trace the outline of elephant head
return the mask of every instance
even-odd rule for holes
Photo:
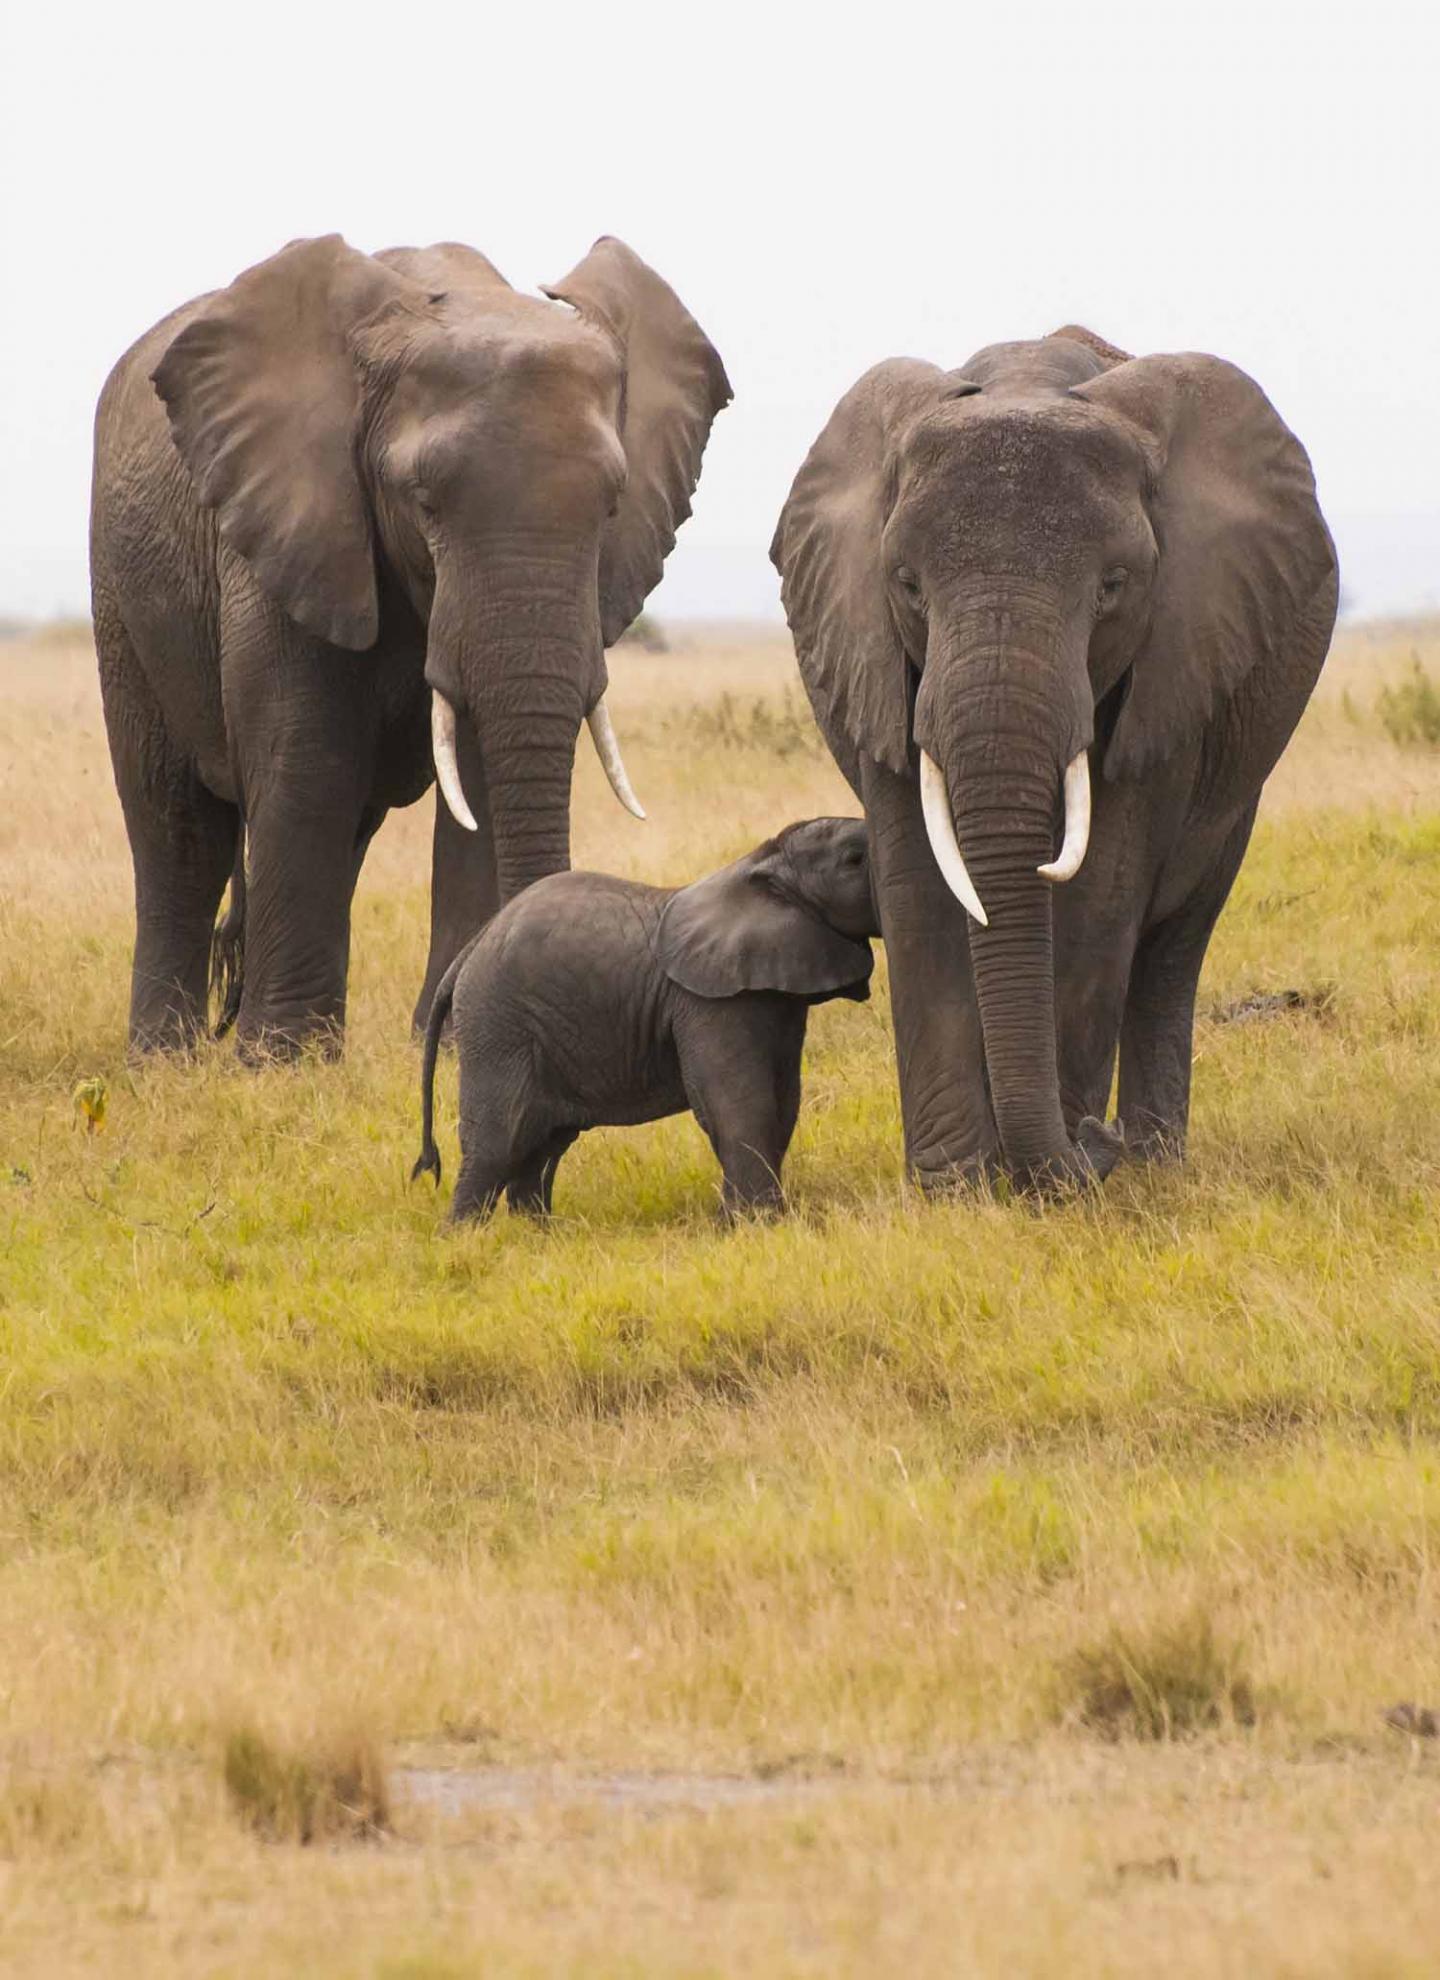
[[[772,545],[805,682],[823,729],[857,790],[862,755],[917,779],[933,857],[966,910],[995,1125],[1007,1167],[1022,1178],[1075,1174],[1088,1166],[1062,1118],[1057,1070],[1051,888],[1073,877],[1086,855],[1093,771],[1109,782],[1169,775],[1188,747],[1207,736],[1197,775],[1257,662],[1282,666],[1334,600],[1334,561],[1306,455],[1254,382],[1229,364],[1203,354],[1131,358],[1080,329],[1029,344],[988,347],[957,372],[906,359],[879,364],[842,399],[796,478]],[[1257,789],[1284,737],[1254,778]]]
[[[700,997],[723,998],[749,991],[775,991],[819,1002],[838,996],[865,1001],[874,960],[867,939],[880,933],[870,885],[866,828],[861,819],[819,818],[796,824],[718,872],[677,892],[667,904],[660,921],[657,946],[660,963],[671,979]]]
[[[617,796],[638,813],[604,707],[605,651],[640,610],[685,519],[711,423],[731,393],[719,356],[670,288],[623,243],[604,237],[546,299],[518,294],[481,254],[456,244],[367,256],[335,236],[295,242],[218,292],[173,340],[153,373],[177,448],[226,545],[247,562],[262,590],[306,632],[360,654],[375,645],[385,612],[406,598],[425,626],[436,771],[445,800],[462,826],[476,827],[459,778],[456,713],[474,724],[485,772],[501,897],[568,863],[570,774],[577,728],[587,717]]]

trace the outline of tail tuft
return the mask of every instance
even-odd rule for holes
[[[410,1183],[414,1184],[424,1173],[433,1176],[437,1190],[441,1182],[441,1159],[437,1149],[433,1145],[422,1151],[410,1174]]]

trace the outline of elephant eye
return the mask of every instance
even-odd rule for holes
[[[1118,599],[1128,579],[1129,574],[1127,568],[1117,566],[1107,571],[1101,579],[1099,601],[1102,611],[1110,608]]]
[[[914,596],[918,595],[920,587],[917,575],[910,567],[902,564],[896,567],[894,574],[897,584],[907,595]]]

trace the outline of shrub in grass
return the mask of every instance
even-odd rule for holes
[[[388,1830],[390,1817],[388,1787],[381,1757],[369,1740],[357,1734],[302,1749],[287,1750],[248,1726],[230,1732],[224,1747],[223,1774],[233,1809],[241,1821],[263,1839],[307,1844],[328,1839],[374,1837]]]
[[[1401,744],[1440,745],[1440,688],[1416,657],[1409,676],[1392,687],[1382,688],[1377,698],[1376,707],[1382,725],[1394,741]]]
[[[1255,1695],[1238,1646],[1217,1633],[1209,1612],[1198,1607],[1179,1617],[1140,1629],[1114,1628],[1101,1642],[1077,1649],[1059,1666],[1056,1683],[1056,1716],[1110,1739],[1170,1740],[1225,1726],[1248,1726],[1255,1721]]]
[[[41,1853],[68,1848],[82,1842],[98,1824],[99,1817],[92,1789],[77,1777],[11,1767],[0,1773],[0,1861],[10,1860],[32,1851]]]

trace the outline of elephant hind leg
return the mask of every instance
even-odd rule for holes
[[[194,767],[174,743],[118,613],[97,600],[95,632],[110,749],[134,866],[136,921],[129,1027],[131,1050],[184,1049],[205,1031],[213,933],[218,908],[236,860],[240,836],[239,810],[202,786]]]
[[[1253,826],[1256,806],[1252,805],[1240,818],[1202,884],[1176,912],[1142,935],[1132,966],[1120,1042],[1119,1115],[1124,1127],[1127,1152],[1146,1160],[1180,1160],[1183,1156],[1188,1125],[1193,1049],[1194,1012],[1200,975],[1209,940],[1242,862]]]
[[[472,1155],[464,1155],[449,1213],[451,1223],[480,1222],[489,1218],[509,1180],[508,1165],[497,1165]]]
[[[559,1162],[578,1137],[578,1130],[566,1128],[554,1131],[539,1149],[514,1167],[507,1185],[507,1202],[512,1212],[535,1217],[548,1217],[552,1211],[554,1178]]]

